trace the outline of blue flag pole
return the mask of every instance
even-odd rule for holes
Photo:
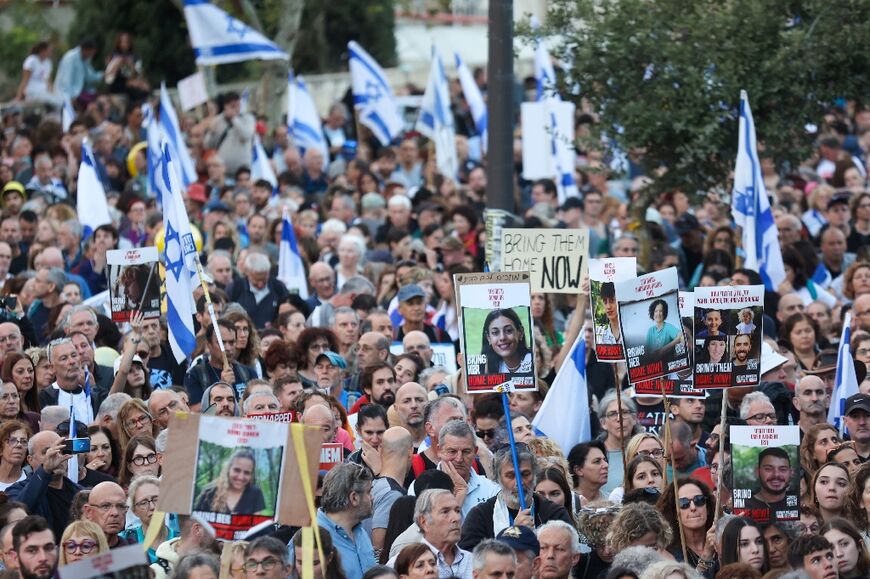
[[[520,505],[520,512],[524,509],[526,505],[516,445],[512,428],[512,423],[510,414],[508,393],[507,389],[502,389],[501,394],[507,425],[507,429],[515,473],[517,489]]]

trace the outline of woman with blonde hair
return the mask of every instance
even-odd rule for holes
[[[254,453],[250,448],[241,447],[236,449],[223,466],[218,477],[204,488],[198,498],[194,510],[210,512],[225,513],[255,514],[265,510],[265,500],[262,490],[257,486],[256,473],[256,461]]]
[[[815,238],[823,226],[827,224],[827,219],[823,216],[827,209],[827,205],[834,193],[834,189],[827,185],[816,185],[809,194],[808,201],[808,210],[804,212],[801,218],[804,224],[807,228],[811,237]]]
[[[689,566],[684,563],[673,561],[659,561],[646,568],[638,579],[700,579],[703,577]]]
[[[232,542],[225,542],[221,553],[219,579],[243,579],[246,577],[244,553],[249,543],[246,541],[234,541]]]
[[[100,527],[89,521],[77,520],[70,523],[64,530],[60,543],[60,549],[59,566],[70,564],[98,554],[107,553],[109,550],[106,536]]]
[[[119,444],[122,452],[124,452],[130,439],[136,436],[149,436],[155,439],[159,433],[159,426],[153,418],[144,402],[139,399],[133,398],[124,402],[118,411],[116,422],[118,426]]]

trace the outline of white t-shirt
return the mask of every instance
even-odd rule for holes
[[[37,55],[31,54],[24,59],[23,69],[30,71],[31,75],[25,90],[25,94],[33,92],[48,92],[48,81],[50,77],[53,65],[50,59],[40,60]]]

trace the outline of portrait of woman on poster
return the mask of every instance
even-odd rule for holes
[[[696,362],[699,364],[706,363],[723,363],[729,361],[726,355],[727,343],[727,336],[708,336],[704,341],[703,350],[698,354]]]
[[[604,305],[604,311],[607,318],[607,324],[596,326],[596,344],[622,344],[622,338],[621,329],[619,324],[618,309],[615,293],[615,285],[611,282],[603,282],[600,288],[600,297]]]
[[[509,373],[513,374],[522,373],[531,373],[533,368],[533,356],[528,344],[524,327],[515,311],[511,309],[496,309],[489,313],[484,322],[482,334],[482,352],[487,358],[487,374]]]
[[[681,341],[682,335],[680,330],[666,321],[668,314],[668,305],[664,299],[656,299],[651,304],[649,308],[649,318],[655,323],[647,330],[646,341],[646,355],[650,355],[655,352],[672,348]]]
[[[256,483],[256,465],[254,453],[249,448],[240,448],[235,450],[223,467],[217,479],[205,486],[197,499],[194,510],[210,512],[239,514],[255,514],[265,510],[265,502],[263,492]]]

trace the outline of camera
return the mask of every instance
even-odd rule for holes
[[[62,453],[65,454],[82,454],[90,451],[90,438],[72,438],[64,441]]]

